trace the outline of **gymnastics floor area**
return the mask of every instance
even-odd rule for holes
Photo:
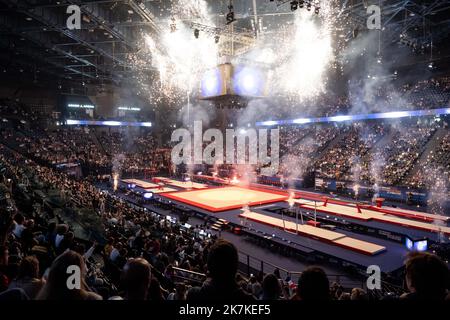
[[[276,193],[272,191],[259,190],[257,189],[233,186],[231,187],[223,187],[204,189],[200,190],[186,191],[179,192],[166,195],[167,198],[200,208],[213,212],[225,211],[235,209],[241,208],[247,205],[250,206],[260,205],[282,201],[286,200],[288,197],[287,193],[283,192]]]
[[[214,186],[187,181],[182,181],[161,177],[147,181],[126,181],[134,183],[145,192],[155,190],[154,196],[179,207],[194,211],[213,221],[219,220],[226,221],[249,234],[292,247],[309,254],[325,254],[359,266],[379,265],[384,271],[389,272],[401,267],[408,251],[405,244],[384,239],[368,234],[356,233],[339,227],[333,230],[305,223],[301,223],[299,219],[280,215],[270,211],[276,207],[306,211],[318,216],[327,217],[350,221],[376,229],[407,235],[416,238],[429,236],[430,240],[438,231],[446,234],[449,230],[447,217],[410,210],[356,204],[349,201],[332,199],[324,200],[324,196],[320,194],[300,191],[294,193],[294,205],[292,205],[292,191],[258,185],[236,185]],[[165,192],[160,189],[168,188],[170,192]]]

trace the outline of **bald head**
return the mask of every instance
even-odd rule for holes
[[[123,286],[126,292],[126,298],[131,300],[145,300],[147,296],[148,289],[150,284],[151,276],[151,265],[145,259],[141,258],[137,258],[133,259],[130,259],[126,264],[123,269],[122,276],[122,280]]]

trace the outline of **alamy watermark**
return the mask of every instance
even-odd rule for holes
[[[79,266],[77,265],[71,265],[67,267],[66,273],[70,276],[68,276],[66,281],[66,285],[69,290],[72,290],[77,289],[77,290],[81,289],[81,270]]]
[[[381,30],[381,8],[377,5],[371,5],[367,7],[367,11],[366,11],[369,16],[366,21],[366,25],[369,30]]]
[[[225,140],[222,132],[218,129],[208,129],[203,134],[202,121],[194,121],[193,134],[193,138],[189,129],[181,128],[173,131],[171,137],[171,142],[179,142],[172,148],[171,157],[173,165],[188,164],[207,164],[211,165],[230,164],[244,164],[257,165],[261,166],[261,174],[266,175],[272,175],[277,173],[279,168],[279,129],[261,129],[257,130],[252,128],[240,129],[226,129],[225,136]],[[204,143],[208,143],[204,149],[203,147]],[[270,141],[270,155],[269,152],[269,139]]]
[[[366,281],[366,286],[368,290],[380,290],[381,288],[381,268],[377,265],[371,265],[367,267],[366,273],[369,275]]]
[[[71,5],[67,7],[66,12],[66,13],[71,15],[66,19],[66,25],[69,30],[80,30],[81,28],[81,8],[77,5]]]

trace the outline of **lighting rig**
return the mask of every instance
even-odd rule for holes
[[[230,0],[229,6],[228,7],[229,11],[227,15],[226,16],[226,24],[228,25],[236,21],[235,16],[234,9],[233,5],[232,0]]]
[[[215,34],[214,39],[214,40],[217,45],[220,41],[220,33],[223,31],[219,28],[204,26],[203,26],[200,28],[195,27],[194,30],[194,34],[195,38],[199,38],[200,31],[205,31],[210,34],[213,33]],[[226,25],[230,25],[232,23],[236,21],[235,16],[234,8],[232,0],[230,0],[228,7],[229,11],[226,16]],[[191,28],[195,25],[191,24]],[[210,30],[214,29],[212,32]],[[201,29],[206,29],[207,30],[203,30]],[[172,29],[172,25],[171,23],[171,27]]]
[[[199,37],[200,31],[208,35],[214,36],[214,39],[216,43],[218,43],[220,39],[220,34],[224,32],[223,30],[217,27],[209,26],[203,24],[197,23],[192,22],[190,25],[191,29],[195,30],[194,31],[194,35],[197,39]]]
[[[177,27],[176,22],[174,17],[172,17],[171,20],[170,29],[172,34],[173,33],[177,31]]]
[[[239,48],[249,48],[254,45],[255,39],[254,34],[248,30],[243,28],[233,27],[233,32],[231,32],[229,27],[225,26],[221,28],[214,26],[210,26],[194,22],[190,22],[190,27],[193,31],[195,36],[201,33],[212,38],[216,44],[221,43],[225,45],[231,41],[236,45],[235,50],[239,45]]]
[[[291,10],[292,11],[297,11],[295,10],[306,8],[306,10],[311,11],[314,6],[314,13],[319,15],[320,11],[320,1],[318,0],[292,0],[294,1],[288,0],[290,1],[282,0],[276,0],[278,1],[278,5],[281,5],[289,2]],[[271,3],[275,0],[270,0]]]
[[[419,40],[411,37],[409,36],[405,33],[401,33],[399,39],[398,43],[407,47],[411,48],[411,49],[414,53],[421,54],[425,54],[432,51],[433,49],[433,42],[431,36],[429,37],[423,38]]]

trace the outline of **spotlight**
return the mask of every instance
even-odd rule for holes
[[[199,29],[194,29],[194,35],[197,40],[199,37],[200,32]]]
[[[296,11],[298,8],[299,2],[297,1],[291,1],[290,6],[291,4],[291,11]]]
[[[312,5],[310,1],[308,3],[307,1],[307,6],[306,7],[308,11],[312,11],[311,10]]]
[[[176,22],[174,18],[171,19],[172,21],[170,25],[170,32],[173,33],[177,31],[177,27]]]
[[[320,12],[320,8],[317,4],[317,6],[315,6],[315,10],[314,11],[316,15],[317,13],[317,16]]]
[[[236,21],[234,17],[234,12],[231,12],[227,14],[226,19],[227,23],[226,24],[228,25],[234,22],[235,21]]]
[[[305,1],[303,0],[299,0],[301,1],[298,1],[299,8],[303,8],[304,6]]]

